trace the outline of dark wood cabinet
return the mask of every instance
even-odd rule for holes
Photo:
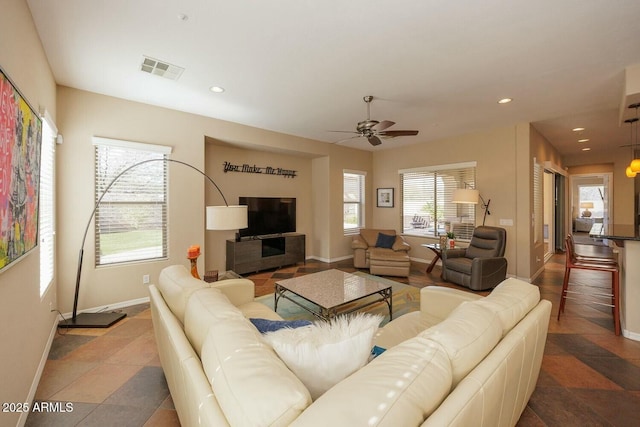
[[[226,240],[226,269],[234,271],[239,274],[253,273],[253,272],[295,264],[299,262],[305,262],[306,254],[305,250],[306,246],[304,234],[289,234],[287,235],[243,240],[239,241],[231,240]]]

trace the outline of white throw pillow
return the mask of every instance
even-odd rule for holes
[[[379,315],[359,314],[352,316],[341,316],[333,319],[329,322],[317,322],[310,326],[293,329],[283,329],[263,335],[265,340],[270,343],[278,355],[307,388],[314,400],[337,383],[365,365],[368,360],[371,351],[373,337],[383,317]]]

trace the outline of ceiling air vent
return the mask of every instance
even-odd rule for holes
[[[163,77],[169,79],[173,80],[177,80],[181,75],[184,70],[184,68],[159,60],[149,57],[143,56],[143,61],[141,65],[141,71]]]

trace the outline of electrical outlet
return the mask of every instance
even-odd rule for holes
[[[143,275],[143,279],[142,280],[143,284],[149,284],[150,278],[148,274],[144,274],[146,275]]]

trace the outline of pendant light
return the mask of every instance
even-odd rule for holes
[[[635,172],[631,169],[631,165],[635,159],[634,158],[634,150],[633,127],[633,123],[638,121],[637,117],[633,118],[627,119],[626,118],[625,123],[629,123],[629,124],[631,131],[630,137],[631,155],[631,162],[629,166],[627,166],[625,172],[627,177],[631,178],[635,177],[637,173]]]
[[[640,107],[640,103],[635,103],[631,105],[630,104],[629,108],[635,108],[636,112],[635,118],[633,118],[631,124],[636,123],[636,134],[635,141],[632,141],[632,160],[627,170],[627,177],[634,177],[640,170],[640,158],[635,158],[635,152],[638,136],[638,108]]]

